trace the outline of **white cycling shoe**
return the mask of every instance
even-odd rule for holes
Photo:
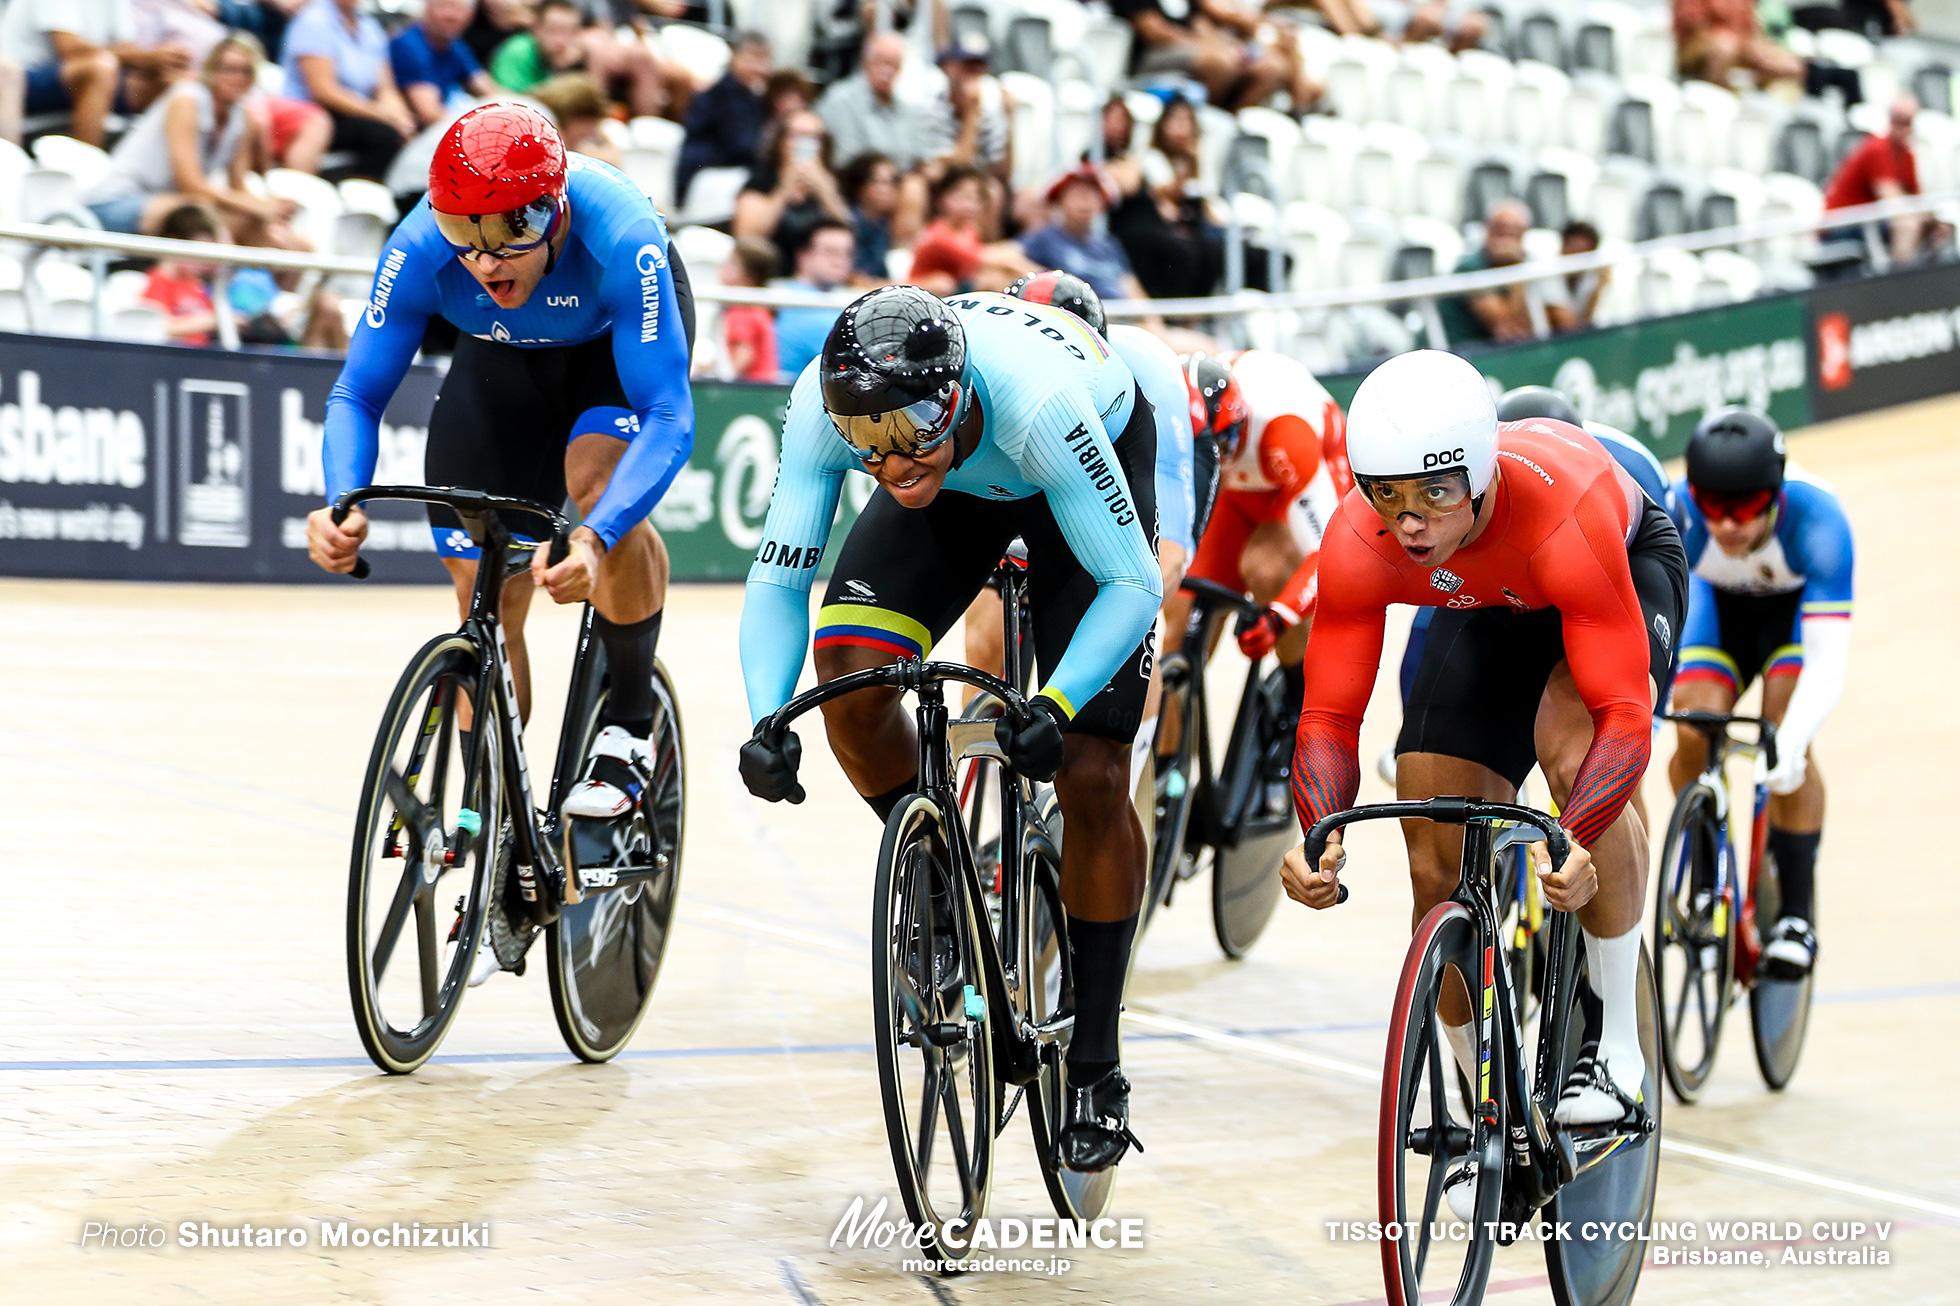
[[[1448,1174],[1444,1183],[1443,1195],[1452,1214],[1462,1223],[1475,1224],[1476,1181],[1479,1171],[1475,1161],[1466,1159],[1457,1163]]]
[[[618,725],[609,725],[600,732],[589,754],[584,778],[574,787],[563,806],[564,815],[586,819],[609,820],[625,815],[644,793],[651,775],[650,740],[635,737]]]
[[[1596,1042],[1587,1041],[1567,1080],[1555,1111],[1556,1122],[1562,1126],[1599,1126],[1637,1119],[1641,1092],[1637,1080],[1635,1092],[1629,1095],[1617,1082]]]

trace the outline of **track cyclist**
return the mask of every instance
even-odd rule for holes
[[[444,133],[431,166],[428,196],[401,221],[383,251],[372,294],[327,405],[323,449],[328,499],[371,482],[378,459],[378,421],[435,315],[449,319],[462,333],[430,418],[425,468],[427,482],[558,504],[570,493],[583,516],[565,560],[551,567],[542,548],[504,590],[502,611],[519,703],[528,717],[530,689],[523,623],[535,586],[563,605],[591,599],[613,689],[583,778],[565,803],[569,814],[605,820],[627,811],[647,781],[655,648],[668,579],[667,551],[646,518],[692,450],[694,416],[688,376],[693,304],[684,269],[671,256],[664,222],[640,189],[609,164],[567,151],[550,120],[530,106],[499,102],[470,109]],[[338,526],[324,507],[308,516],[309,556],[329,572],[350,572],[369,525],[358,507]],[[465,613],[474,581],[477,551],[449,508],[429,507],[431,530]]]
[[[945,302],[914,286],[874,289],[846,309],[791,392],[777,481],[745,599],[739,642],[752,719],[760,721],[792,697],[807,643],[808,597],[847,471],[868,472],[879,485],[838,552],[813,641],[819,681],[929,652],[965,611],[1016,535],[1026,541],[1035,645],[1045,681],[1026,725],[998,724],[999,742],[1016,770],[1037,781],[1053,777],[1065,824],[1061,883],[1077,990],[1059,1160],[1078,1172],[1108,1169],[1136,1142],[1128,1124],[1129,1085],[1119,1065],[1119,1006],[1145,880],[1144,834],[1130,798],[1129,747],[1139,728],[1152,661],[1149,633],[1162,596],[1155,546],[1155,416],[1128,368],[1084,321],[1062,310],[993,294],[960,294]],[[832,750],[856,789],[883,821],[917,782],[914,724],[895,689],[855,692],[823,707]],[[741,776],[755,796],[799,802],[800,743],[792,732],[774,749],[759,733],[741,748]]]
[[[1470,362],[1427,349],[1389,359],[1363,380],[1348,413],[1347,450],[1358,488],[1345,497],[1322,542],[1318,614],[1306,652],[1307,692],[1293,765],[1296,804],[1303,826],[1351,805],[1359,786],[1357,736],[1379,663],[1387,606],[1395,602],[1438,607],[1398,738],[1398,795],[1406,800],[1456,794],[1508,802],[1536,760],[1543,767],[1573,846],[1566,863],[1554,869],[1541,844],[1533,853],[1546,901],[1580,915],[1594,1000],[1584,1002],[1586,1042],[1555,1112],[1563,1125],[1606,1126],[1639,1123],[1644,1070],[1635,998],[1647,853],[1645,831],[1626,803],[1649,762],[1651,708],[1667,690],[1674,639],[1686,605],[1688,569],[1676,528],[1592,438],[1565,423],[1540,419],[1500,425],[1487,384]],[[1417,921],[1456,889],[1461,827],[1417,821],[1405,824]],[[1317,909],[1335,905],[1343,852],[1331,845],[1316,868],[1305,866],[1302,848],[1289,852],[1281,874],[1291,897]],[[1439,1011],[1456,1058],[1471,1078],[1468,998],[1453,985]],[[1453,1205],[1473,1190],[1452,1181]]]
[[[1796,979],[1808,972],[1815,958],[1814,874],[1825,804],[1824,783],[1809,748],[1841,694],[1847,670],[1854,569],[1853,531],[1833,489],[1786,462],[1784,437],[1769,418],[1733,407],[1710,415],[1696,429],[1687,448],[1687,475],[1676,487],[1682,531],[1694,574],[1673,707],[1727,713],[1756,676],[1764,678],[1762,714],[1778,724],[1778,765],[1769,772],[1768,848],[1776,860],[1782,913],[1766,934],[1763,965],[1775,978]],[[1677,791],[1700,773],[1707,741],[1691,728],[1680,729],[1669,775]]]

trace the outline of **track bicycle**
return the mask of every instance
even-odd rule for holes
[[[1679,793],[1666,835],[1655,894],[1654,953],[1657,979],[1666,1017],[1663,1026],[1666,1074],[1673,1091],[1684,1103],[1697,1101],[1712,1072],[1727,1012],[1744,993],[1748,995],[1756,1060],[1763,1079],[1772,1090],[1786,1087],[1801,1056],[1812,999],[1814,969],[1795,979],[1775,978],[1759,968],[1762,951],[1758,920],[1774,920],[1781,900],[1775,861],[1767,846],[1769,792],[1763,777],[1777,761],[1776,727],[1765,718],[1692,711],[1665,714],[1665,719],[1695,729],[1707,740],[1707,760],[1700,775]],[[1744,832],[1731,796],[1726,765],[1734,757],[1755,763],[1754,794],[1747,834],[1748,874],[1737,873]],[[1730,730],[1737,726],[1756,728],[1755,742],[1735,739]]]
[[[356,1027],[371,1059],[388,1073],[411,1073],[429,1060],[454,1020],[483,946],[493,951],[498,967],[522,974],[530,945],[544,933],[553,1009],[561,1036],[581,1061],[604,1062],[625,1047],[650,1003],[672,920],[682,850],[686,789],[682,726],[672,682],[658,661],[653,672],[652,780],[632,811],[611,821],[560,818],[563,799],[581,773],[609,691],[603,645],[593,636],[591,607],[584,608],[547,806],[537,809],[523,747],[523,731],[498,608],[505,581],[541,544],[514,539],[497,510],[532,514],[549,526],[550,559],[563,560],[572,524],[548,505],[469,490],[415,486],[370,486],[344,494],[333,507],[336,524],[363,501],[398,500],[442,504],[454,510],[481,554],[468,614],[457,631],[431,639],[409,661],[384,710],[363,784],[352,851],[346,927],[349,984]],[[365,559],[356,560],[355,578],[369,575]]]
[[[1243,958],[1266,927],[1282,893],[1278,867],[1297,834],[1290,783],[1294,734],[1284,708],[1283,677],[1276,667],[1267,672],[1263,658],[1251,661],[1220,766],[1214,766],[1205,685],[1211,651],[1227,618],[1237,614],[1241,627],[1264,611],[1241,593],[1203,578],[1186,576],[1180,587],[1193,598],[1183,644],[1160,660],[1165,705],[1159,720],[1160,738],[1174,715],[1179,727],[1176,753],[1157,760],[1152,860],[1144,904],[1143,925],[1170,900],[1178,884],[1210,867],[1214,933],[1227,957]]]
[[[796,697],[758,725],[760,735],[778,748],[794,719],[832,700],[864,688],[894,688],[916,695],[920,789],[901,802],[887,821],[878,859],[873,906],[873,1015],[886,1131],[901,1195],[926,1257],[956,1269],[975,1253],[959,1235],[986,1212],[996,1161],[994,1142],[1025,1096],[1037,1158],[1052,1205],[1063,1218],[1095,1220],[1107,1210],[1116,1170],[1082,1174],[1059,1164],[1057,1141],[1065,1110],[1065,1059],[1073,1022],[1073,985],[1060,886],[1060,851],[1056,833],[1034,808],[1035,786],[1013,771],[994,734],[999,716],[950,718],[943,686],[954,681],[981,689],[1018,725],[1032,710],[1011,683],[961,664],[905,659],[840,677]],[[1002,857],[995,901],[981,878],[953,782],[958,764],[972,758],[987,758],[998,773]],[[1015,609],[1010,603],[1005,645],[1011,675],[1020,650]],[[1017,596],[1021,580],[1009,575],[1007,593]]]
[[[1492,880],[1501,855],[1516,844],[1545,841],[1557,866],[1569,852],[1568,838],[1552,817],[1529,807],[1453,797],[1362,806],[1328,816],[1311,827],[1305,841],[1306,865],[1317,865],[1332,830],[1364,820],[1421,819],[1465,826],[1459,886],[1452,898],[1431,909],[1416,928],[1399,980],[1387,1044],[1380,1107],[1378,1202],[1386,1235],[1380,1244],[1388,1300],[1398,1306],[1445,1300],[1465,1305],[1482,1301],[1496,1250],[1539,1220],[1577,1235],[1585,1226],[1630,1224],[1639,1237],[1546,1238],[1544,1246],[1554,1299],[1562,1306],[1619,1306],[1633,1296],[1645,1251],[1659,1165],[1659,1009],[1650,966],[1643,952],[1637,985],[1639,1032],[1648,1067],[1632,1118],[1602,1126],[1561,1126],[1553,1119],[1556,1105],[1599,1009],[1585,975],[1577,919],[1567,912],[1549,912],[1546,973],[1535,1026],[1536,1062],[1526,1066],[1526,1027],[1518,1021],[1508,968],[1496,964],[1500,943]],[[1467,1093],[1436,1008],[1447,987],[1469,998],[1477,1080]],[[1468,1228],[1439,1219],[1450,1179],[1472,1184]]]

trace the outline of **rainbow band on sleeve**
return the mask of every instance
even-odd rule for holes
[[[1674,683],[1678,685],[1697,682],[1719,684],[1734,692],[1739,680],[1737,668],[1732,658],[1717,646],[1687,646],[1681,650]]]
[[[856,604],[830,604],[820,608],[814,642],[814,648],[851,645],[876,649],[900,658],[924,658],[933,646],[933,636],[924,625],[905,615],[876,607]]]

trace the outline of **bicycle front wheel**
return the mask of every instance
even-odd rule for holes
[[[1759,963],[1750,995],[1752,1035],[1759,1069],[1768,1087],[1779,1091],[1786,1087],[1796,1070],[1805,1039],[1813,992],[1814,968],[1796,980],[1775,979],[1765,974]],[[1757,878],[1756,919],[1760,922],[1776,920],[1781,904],[1780,884],[1773,855],[1766,850],[1761,871]]]
[[[1008,1015],[987,1011],[977,910],[950,857],[944,814],[930,797],[914,794],[888,820],[879,860],[872,919],[874,1020],[881,1091],[889,1145],[904,1205],[921,1234],[921,1253],[955,1268],[973,1253],[967,1230],[985,1212],[990,1194],[1000,1096],[987,1020]]]
[[[1661,1028],[1663,1063],[1668,1082],[1681,1102],[1697,1101],[1712,1071],[1730,1000],[1735,956],[1733,893],[1722,874],[1723,834],[1714,791],[1698,782],[1683,790],[1670,820],[1660,874],[1656,877],[1653,964],[1663,1019]]]
[[[1470,914],[1458,903],[1443,903],[1430,911],[1418,928],[1407,955],[1394,1003],[1384,1065],[1378,1144],[1378,1198],[1380,1218],[1389,1234],[1381,1242],[1385,1287],[1391,1306],[1420,1306],[1427,1301],[1481,1302],[1497,1246],[1488,1228],[1498,1217],[1503,1178],[1504,1102],[1502,1049],[1494,1046],[1471,1096],[1487,1101],[1481,1112],[1466,1108],[1458,1068],[1436,1008],[1454,974],[1473,995],[1480,979],[1476,930]],[[1445,1185],[1453,1177],[1472,1185],[1468,1229],[1446,1204]]]
[[[346,941],[350,993],[356,1027],[371,1060],[389,1074],[410,1073],[428,1061],[456,1016],[482,935],[491,877],[503,835],[499,739],[491,696],[479,692],[480,652],[469,637],[457,633],[432,640],[410,662],[388,703],[375,741],[360,801],[350,872]],[[476,709],[479,727],[467,741],[459,723],[466,704]]]

